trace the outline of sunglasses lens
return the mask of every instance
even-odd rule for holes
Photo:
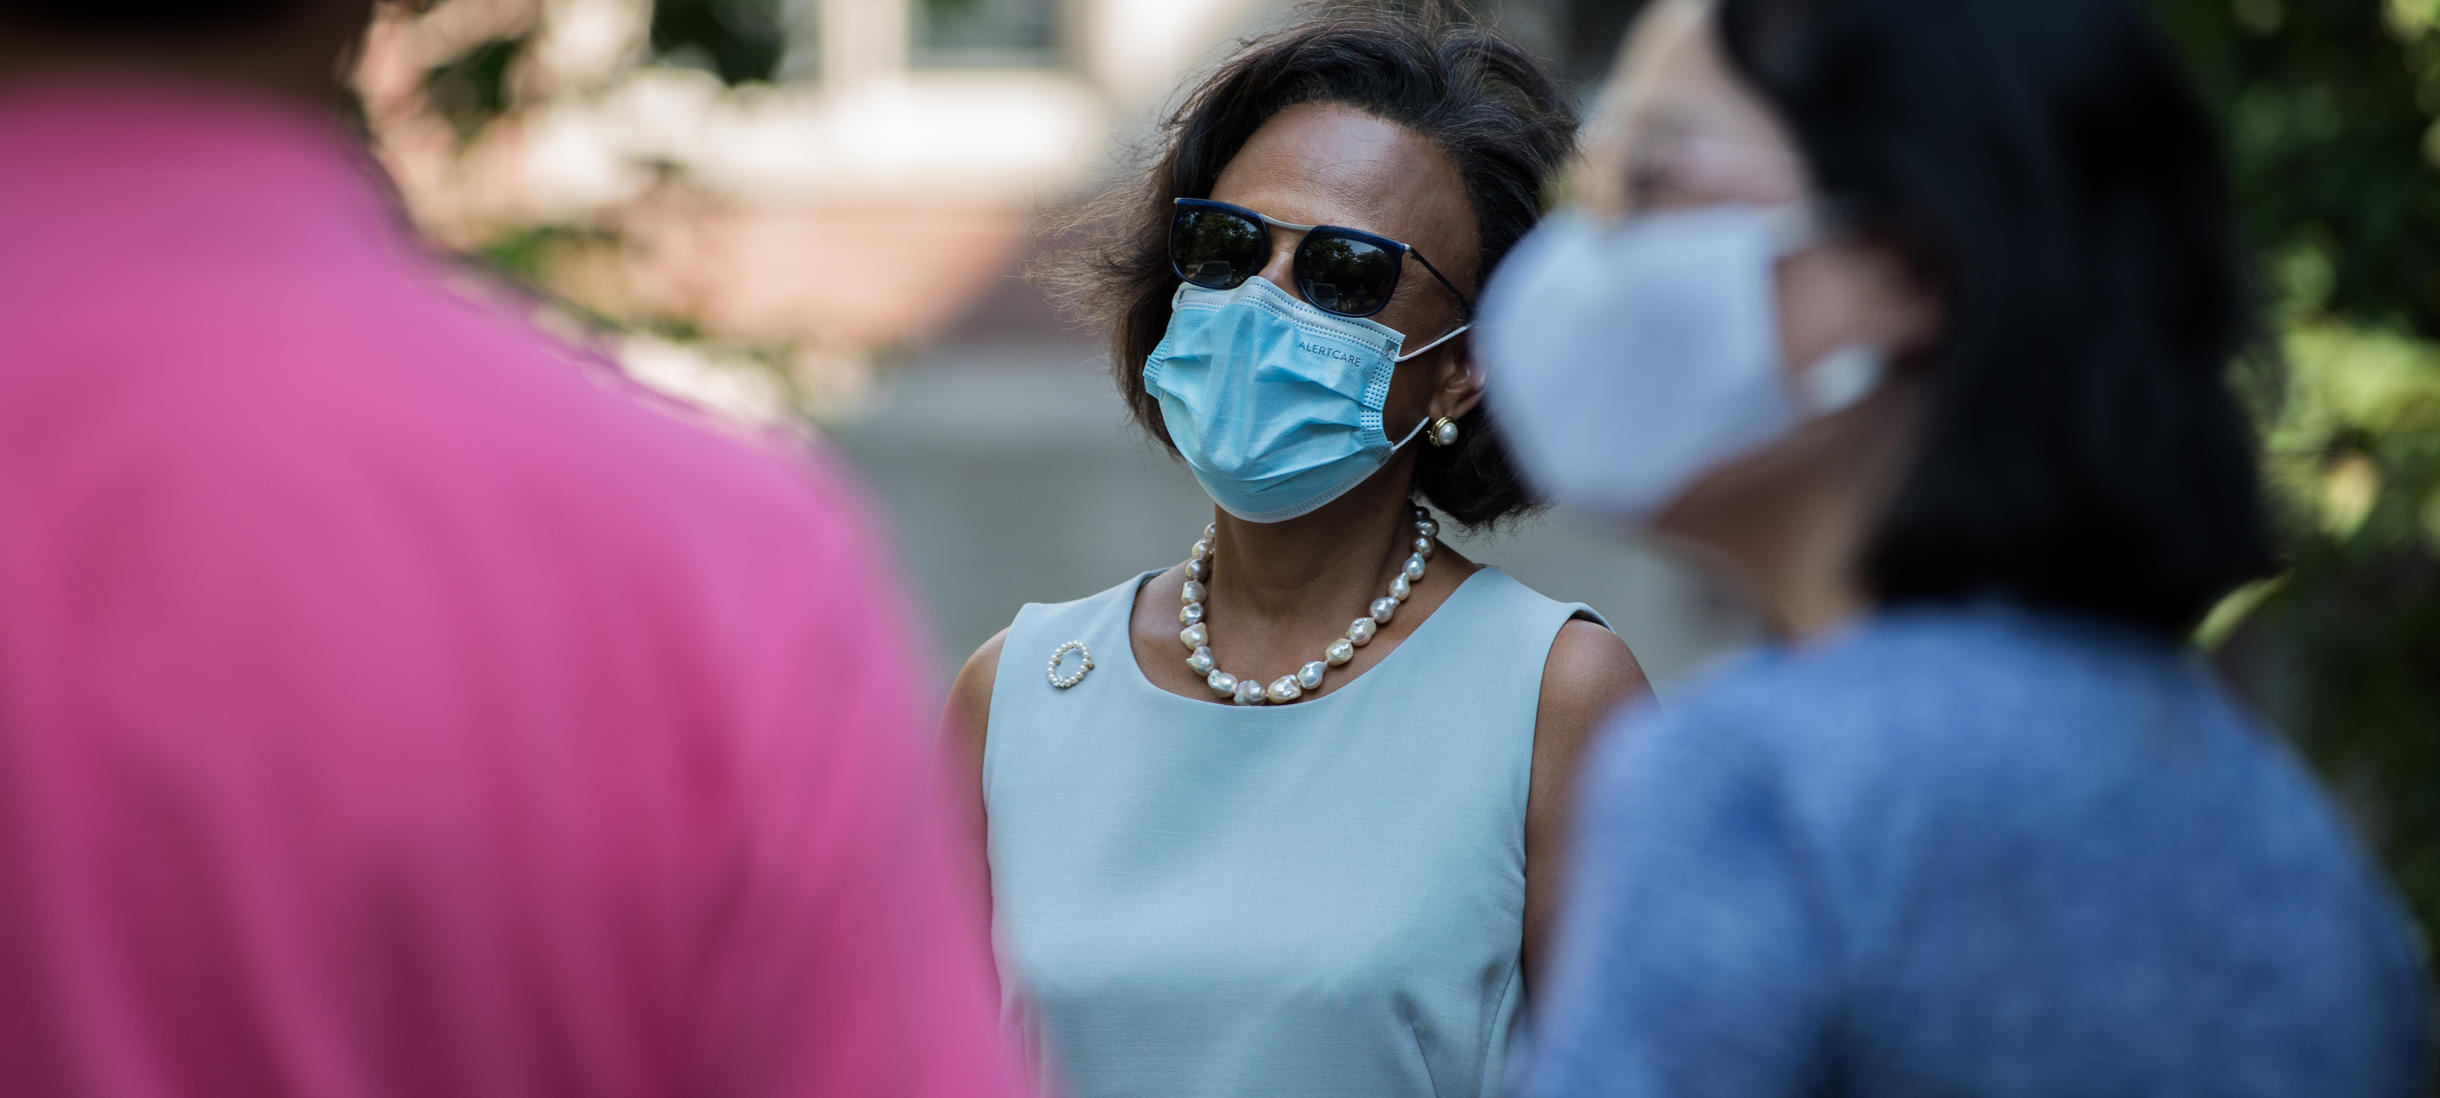
[[[1317,234],[1309,236],[1300,249],[1296,266],[1299,289],[1310,303],[1323,310],[1353,316],[1368,316],[1384,307],[1397,281],[1399,256],[1390,250],[1365,241],[1345,237]]]
[[[1190,283],[1210,289],[1229,289],[1241,284],[1264,266],[1267,240],[1261,224],[1254,219],[1228,211],[1196,207],[1179,207],[1170,236],[1171,259],[1176,275]]]

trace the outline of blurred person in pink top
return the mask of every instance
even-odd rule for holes
[[[1004,1096],[1019,1077],[998,1038],[986,943],[923,752],[897,604],[853,494],[827,462],[703,430],[509,320],[446,291],[332,111],[334,61],[363,24],[370,0],[0,0],[0,1095],[61,1096]]]

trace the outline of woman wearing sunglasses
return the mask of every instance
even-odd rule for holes
[[[1189,95],[1145,192],[1134,195],[1076,288],[1111,323],[1118,383],[1137,421],[1182,458],[1217,505],[1210,525],[1179,531],[1183,561],[1074,603],[1028,606],[960,674],[949,723],[976,748],[997,941],[1013,1006],[1038,1054],[1076,1095],[1478,1095],[1496,1091],[1553,910],[1563,797],[1585,731],[1643,680],[1627,647],[1584,607],[1552,601],[1442,545],[1440,519],[1479,526],[1530,507],[1480,400],[1467,337],[1479,278],[1534,221],[1545,181],[1570,152],[1574,119],[1553,83],[1515,48],[1481,30],[1345,8],[1252,43]]]
[[[2307,773],[2210,673],[2185,638],[2215,599],[2272,564],[2246,422],[2226,380],[2251,323],[2215,140],[2164,42],[2131,0],[1661,0],[1644,11],[1592,141],[1583,206],[1541,226],[1491,281],[1481,327],[1493,405],[1514,427],[1524,468],[1558,502],[1694,544],[1760,597],[1787,637],[1689,687],[1664,711],[1632,710],[1589,768],[1556,985],[1537,1018],[1533,1098],[1849,1098],[2294,1095],[2400,1098],[2419,1092],[2426,1009],[2402,907]]]

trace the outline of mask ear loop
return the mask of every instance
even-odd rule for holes
[[[1455,328],[1412,352],[1396,356],[1392,359],[1392,363],[1402,363],[1428,352],[1472,328],[1471,322]],[[1427,415],[1403,438],[1393,445],[1390,452],[1394,453],[1418,437],[1434,418]]]
[[[1879,387],[1887,371],[1886,355],[1875,347],[1849,346],[1835,349],[1794,374],[1790,380],[1799,397],[1799,404],[1811,417],[1825,417],[1854,406]],[[1835,236],[1839,219],[1814,201],[1800,201],[1771,210],[1771,234],[1778,259]]]
[[[1830,221],[1812,202],[1802,200],[1768,209],[1766,213],[1768,232],[1775,259],[1783,259],[1796,252],[1826,239],[1832,235]]]
[[[1875,347],[1852,345],[1832,351],[1791,378],[1800,397],[1800,404],[1814,417],[1823,417],[1843,411],[1862,401],[1879,387],[1886,373],[1886,356]]]
[[[1428,352],[1472,328],[1471,322],[1457,327],[1426,344],[1410,352],[1393,357],[1392,363],[1402,363]]]

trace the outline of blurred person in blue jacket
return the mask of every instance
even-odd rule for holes
[[[1552,989],[1524,1090],[1533,1096],[2405,1096],[2419,1089],[2428,1057],[2429,995],[2403,908],[2304,768],[2213,677],[2185,638],[2219,596],[2273,567],[2249,430],[2225,377],[2255,328],[2213,132],[2156,29],[2119,0],[1661,0],[1641,15],[1605,97],[1573,210],[1544,222],[1491,280],[1479,330],[1492,402],[1530,479],[1555,500],[1694,547],[1753,593],[1782,635],[1655,708],[1628,710],[1589,764]]]

